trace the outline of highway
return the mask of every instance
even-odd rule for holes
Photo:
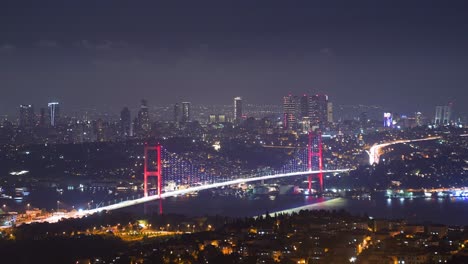
[[[369,164],[371,165],[380,163],[379,162],[381,153],[381,149],[388,146],[396,144],[409,143],[413,142],[426,141],[439,139],[442,137],[440,136],[433,136],[435,137],[430,137],[418,139],[402,140],[398,140],[380,144],[376,144],[371,147],[369,151],[365,151],[368,153],[369,157]]]

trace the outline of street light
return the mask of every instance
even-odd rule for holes
[[[59,208],[60,202],[61,201],[57,200],[57,212],[59,212]]]

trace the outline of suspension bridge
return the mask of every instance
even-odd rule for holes
[[[249,175],[238,176],[235,171],[228,175],[219,176],[219,172],[208,169],[206,165],[197,163],[194,159],[167,151],[162,145],[158,144],[151,145],[145,144],[144,151],[143,196],[130,199],[105,203],[101,203],[94,208],[90,208],[50,217],[44,221],[55,222],[62,218],[69,218],[78,217],[103,211],[107,211],[114,210],[175,196],[221,187],[256,181],[268,180],[291,177],[307,176],[308,184],[308,192],[313,194],[313,178],[317,178],[318,185],[314,190],[323,191],[323,173],[339,173],[349,171],[349,169],[330,168],[330,166],[324,166],[323,162],[322,137],[320,133],[309,133],[307,148],[299,149],[295,150],[290,160],[279,169],[267,168],[253,173]],[[163,188],[170,183],[177,187],[170,190]]]

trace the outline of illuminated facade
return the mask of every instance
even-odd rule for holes
[[[181,120],[183,123],[190,122],[191,120],[191,103],[189,102],[182,102],[182,113]]]
[[[284,128],[290,130],[300,128],[297,124],[306,122],[311,129],[325,126],[327,124],[333,122],[333,106],[331,102],[329,102],[328,96],[324,94],[318,94],[311,96],[305,94],[301,97],[290,95],[283,97],[283,124]]]
[[[222,123],[226,122],[226,116],[224,115],[218,115],[218,122]]]
[[[283,97],[283,125],[284,129],[291,130],[295,128],[297,123],[297,117],[298,109],[297,97],[292,95],[288,95],[288,96]]]
[[[445,106],[436,106],[436,108],[434,122],[435,125],[449,125],[451,120],[452,112],[452,105],[450,102],[449,105]]]
[[[31,105],[20,105],[19,125],[21,127],[26,128],[30,128],[34,127],[35,123],[34,107]]]
[[[328,95],[322,94],[318,94],[311,96],[310,113],[310,115],[309,113],[311,119],[312,125],[317,126],[323,126],[328,120]]]
[[[57,102],[50,102],[52,103],[48,103],[48,109],[50,124],[53,127],[55,127],[60,116],[60,112],[59,103]]]
[[[389,127],[389,128],[393,126],[393,117],[391,113],[387,112],[385,113],[384,114],[384,127]]]
[[[332,102],[327,102],[327,122],[329,123],[333,123],[333,106]]]
[[[239,123],[242,118],[243,113],[242,104],[242,98],[240,97],[235,97],[234,100],[234,121]]]
[[[149,117],[149,111],[147,103],[147,101],[142,99],[140,109],[137,116],[134,121],[134,127],[133,134],[140,137],[146,137],[151,129]]]
[[[416,126],[422,126],[423,124],[423,117],[421,112],[416,112],[415,114],[415,118]]]
[[[211,124],[212,123],[216,123],[216,115],[209,115],[209,119],[208,123]]]
[[[208,118],[208,122],[209,124],[216,123],[222,123],[226,122],[226,116],[222,114],[216,115],[218,114],[210,114]]]

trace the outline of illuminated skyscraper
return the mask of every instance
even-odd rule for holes
[[[146,137],[151,128],[150,126],[149,113],[147,103],[147,101],[142,99],[140,109],[138,112],[138,115],[134,122],[134,134],[135,134],[141,137]]]
[[[242,105],[242,98],[240,97],[235,97],[234,100],[234,121],[239,123],[242,118],[242,110],[243,112]]]
[[[436,106],[435,116],[434,123],[436,125],[440,125],[442,121],[442,116],[443,106]]]
[[[123,137],[127,137],[131,136],[131,114],[129,109],[127,108],[129,107],[124,107],[120,115],[120,124],[121,134]]]
[[[311,97],[311,110],[310,116],[312,124],[313,125],[324,125],[328,120],[328,96],[324,94],[317,94]]]
[[[446,106],[436,106],[436,110],[435,114],[434,123],[436,125],[449,125],[451,120],[452,110],[452,103],[448,103],[450,104]]]
[[[452,103],[450,103],[446,106],[444,106],[444,108],[442,122],[445,125],[449,125],[451,121],[452,113]]]
[[[27,128],[32,128],[35,126],[35,122],[34,109],[32,105],[20,105],[19,125],[20,127]]]
[[[307,126],[311,129],[328,124],[333,122],[333,104],[328,100],[328,96],[323,94],[319,94],[311,96],[305,94],[301,97],[290,95],[283,97],[283,124],[285,129],[295,129],[299,127],[298,124],[303,122],[302,127],[303,131]]]
[[[332,102],[327,102],[327,122],[329,123],[333,123],[333,106]]]
[[[388,127],[389,128],[393,127],[393,117],[392,113],[388,112],[385,112],[383,118],[384,116],[384,127]]]
[[[299,116],[300,118],[309,117],[310,115],[309,107],[310,105],[310,97],[306,94],[305,94],[299,98]]]
[[[415,118],[416,126],[422,126],[423,124],[423,117],[421,112],[416,112],[415,114]]]
[[[290,130],[295,128],[297,123],[298,106],[298,102],[297,97],[292,95],[288,95],[288,96],[283,97],[283,125],[284,129],[286,129]]]
[[[191,120],[191,103],[189,102],[182,102],[182,115],[181,120],[183,123],[190,122]]]
[[[57,102],[50,102],[52,103],[48,103],[48,111],[50,123],[51,126],[54,127],[56,126],[60,116],[60,112],[59,103]]]

